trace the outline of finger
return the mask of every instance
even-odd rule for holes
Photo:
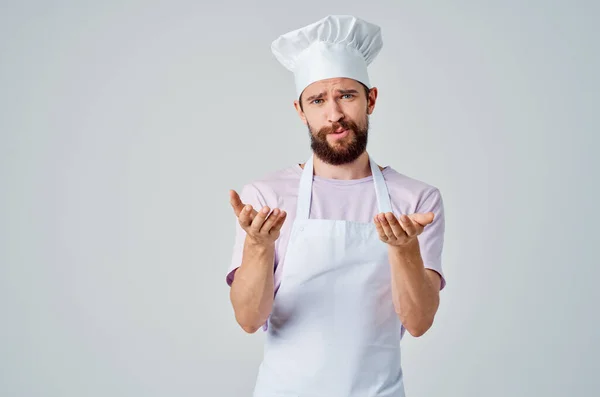
[[[271,228],[270,232],[272,233],[275,232],[280,231],[286,219],[287,215],[288,214],[284,211],[281,211],[277,219],[274,224]]]
[[[268,206],[264,206],[256,215],[252,221],[250,228],[253,232],[258,233],[259,233],[260,230],[268,215],[270,211],[269,207]]]
[[[407,236],[412,237],[418,234],[417,225],[421,227],[418,223],[414,223],[407,215],[403,214],[400,217],[399,221]]]
[[[385,215],[389,225],[392,231],[396,237],[400,237],[404,235],[405,235],[405,231],[399,221],[393,213],[389,212],[385,214]]]
[[[278,219],[280,213],[279,209],[275,208],[268,216],[263,224],[260,229],[261,234],[262,233],[269,233],[272,227]]]
[[[379,220],[386,236],[390,239],[395,239],[395,236],[386,218],[385,214],[382,213],[378,215]]]
[[[249,213],[250,222],[252,222],[258,213],[254,208],[251,208],[250,212]]]
[[[242,227],[242,228],[246,229],[247,228],[251,225],[253,219],[252,214],[254,211],[251,205],[247,204],[249,205],[244,206],[242,210],[240,212],[238,216],[238,221]]]
[[[380,239],[385,240],[389,239],[388,238],[384,231],[380,221],[379,222],[379,217],[377,214],[374,218],[374,221],[378,235],[379,235]]]
[[[243,210],[244,206],[238,194],[235,190],[229,190],[230,202],[231,206],[232,206],[235,213],[235,215],[239,217],[241,211]]]
[[[425,226],[433,222],[435,216],[433,212],[429,212],[425,213],[415,213],[408,216],[415,222],[416,222],[422,226]]]
[[[407,215],[407,216],[409,220],[414,226],[416,230],[416,235],[420,235],[424,229],[426,225],[427,224],[424,225],[419,222],[415,221],[411,216],[412,215]],[[427,213],[424,218],[420,218],[422,219],[420,220],[424,222],[429,221],[430,224],[434,216],[434,214],[432,213]],[[431,215],[427,215],[427,214],[429,214]]]

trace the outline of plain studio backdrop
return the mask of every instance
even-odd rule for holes
[[[444,199],[447,222],[443,260],[448,282],[434,326],[420,339],[407,335],[402,342],[406,389],[409,397],[600,396],[598,309],[600,294],[598,187],[600,166],[597,158],[599,90],[598,3],[590,1],[304,1],[215,2],[213,1],[2,1],[0,11],[0,396],[204,396],[229,397],[250,396],[262,354],[264,333],[246,334],[235,322],[225,279],[233,244],[235,220],[227,192],[277,169],[305,161],[310,153],[308,132],[293,109],[294,77],[270,54],[270,42],[280,35],[331,14],[352,14],[381,25],[385,45],[369,72],[380,93],[373,117],[368,149],[377,162],[440,188]]]

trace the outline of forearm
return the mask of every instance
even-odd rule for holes
[[[244,245],[242,264],[237,270],[230,291],[230,297],[235,314],[236,320],[243,329],[249,333],[256,332],[267,319],[272,309],[274,294],[274,243],[266,245],[253,243],[252,239],[246,238]]]
[[[406,246],[388,246],[391,267],[392,281],[392,296],[395,309],[404,327],[414,336],[422,336],[431,326],[439,304],[439,297],[438,290],[428,275],[423,263],[418,241],[416,239]]]

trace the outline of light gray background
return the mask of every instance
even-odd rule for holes
[[[439,187],[445,200],[447,226],[443,263],[448,282],[434,327],[422,338],[407,337],[402,343],[406,388],[409,397],[442,396],[599,396],[598,247],[598,107],[599,99],[598,2],[587,1],[347,1],[261,2],[140,1],[36,1],[2,2],[0,12],[0,396],[250,396],[262,351],[263,331],[248,336],[235,323],[225,280],[233,243],[234,221],[226,192],[268,172],[305,160],[309,154],[308,134],[293,109],[293,77],[270,54],[270,43],[279,35],[333,13],[354,14],[381,25],[385,46],[369,71],[381,94],[372,120],[369,150],[377,162]]]

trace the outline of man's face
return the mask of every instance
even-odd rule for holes
[[[344,78],[335,78],[316,82],[308,86],[301,95],[302,107],[298,101],[294,103],[301,118],[308,128],[311,141],[311,147],[316,156],[327,163],[335,165],[345,164],[356,160],[366,149],[368,137],[369,116],[372,112],[377,92],[374,87],[367,97],[363,85],[355,80]]]

